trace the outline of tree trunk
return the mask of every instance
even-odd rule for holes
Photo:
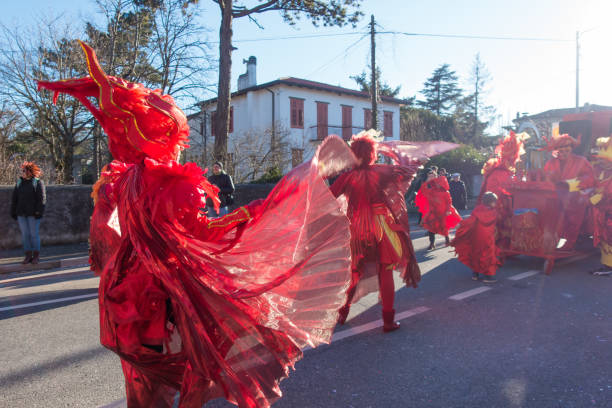
[[[64,146],[63,165],[63,170],[62,168],[63,176],[63,184],[71,184],[75,181],[72,173],[73,167],[74,151],[74,147],[70,145]]]
[[[225,164],[227,153],[227,140],[229,128],[230,112],[230,101],[231,97],[230,88],[231,73],[232,33],[232,0],[225,0],[224,6],[220,6],[222,14],[222,21],[220,29],[220,51],[219,74],[218,97],[217,105],[215,129],[214,159]]]

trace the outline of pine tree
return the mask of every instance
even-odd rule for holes
[[[452,113],[458,100],[461,96],[462,92],[458,85],[458,79],[455,72],[450,70],[450,64],[443,64],[435,69],[432,75],[424,84],[424,88],[419,92],[425,97],[425,101],[418,101],[418,105],[423,107],[439,115],[446,115]]]

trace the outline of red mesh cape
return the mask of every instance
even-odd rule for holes
[[[596,182],[595,189],[592,194],[591,202],[594,204],[593,211],[594,228],[593,241],[594,246],[601,246],[602,241],[606,243],[608,247],[612,247],[612,144],[609,138],[601,138],[596,141],[600,148],[599,154],[595,157],[594,170]]]
[[[459,261],[469,267],[475,272],[487,275],[494,275],[500,264],[498,257],[498,250],[495,243],[496,213],[495,209],[490,208],[482,204],[478,204],[474,209],[469,217],[462,220],[451,243],[455,248]]]
[[[422,224],[424,228],[433,233],[447,236],[450,229],[454,228],[462,218],[457,211],[452,205],[452,200],[448,188],[448,182],[445,177],[441,176],[422,184],[415,198],[415,203],[422,215]]]

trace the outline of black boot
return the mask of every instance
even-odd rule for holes
[[[25,264],[23,265],[30,263],[32,260],[32,251],[26,251],[25,253],[25,257],[21,264]]]
[[[38,264],[39,262],[39,251],[33,251],[33,256],[31,260],[31,263],[34,264]]]
[[[396,330],[400,328],[400,323],[394,320],[395,315],[395,311],[396,310],[392,309],[389,311],[382,310],[383,324],[383,330],[384,332],[388,332]]]
[[[445,238],[445,245],[448,247],[450,244],[450,240],[448,235],[446,235]]]

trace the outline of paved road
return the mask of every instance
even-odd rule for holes
[[[397,288],[396,306],[403,325],[399,331],[383,335],[380,329],[380,309],[375,295],[370,295],[353,307],[347,325],[338,328],[331,345],[308,351],[289,378],[280,385],[285,395],[274,407],[612,407],[612,277],[592,276],[587,271],[597,265],[596,256],[556,266],[551,276],[540,274],[542,261],[523,258],[510,260],[500,271],[498,284],[490,285],[472,281],[468,270],[454,259],[447,247],[426,253],[427,239],[421,230],[414,233],[417,255],[425,275],[419,289]],[[123,406],[124,388],[118,357],[99,346],[96,296],[97,278],[84,268],[3,276],[0,283],[0,406],[61,407]],[[222,401],[214,401],[208,405],[215,408],[232,406]]]

